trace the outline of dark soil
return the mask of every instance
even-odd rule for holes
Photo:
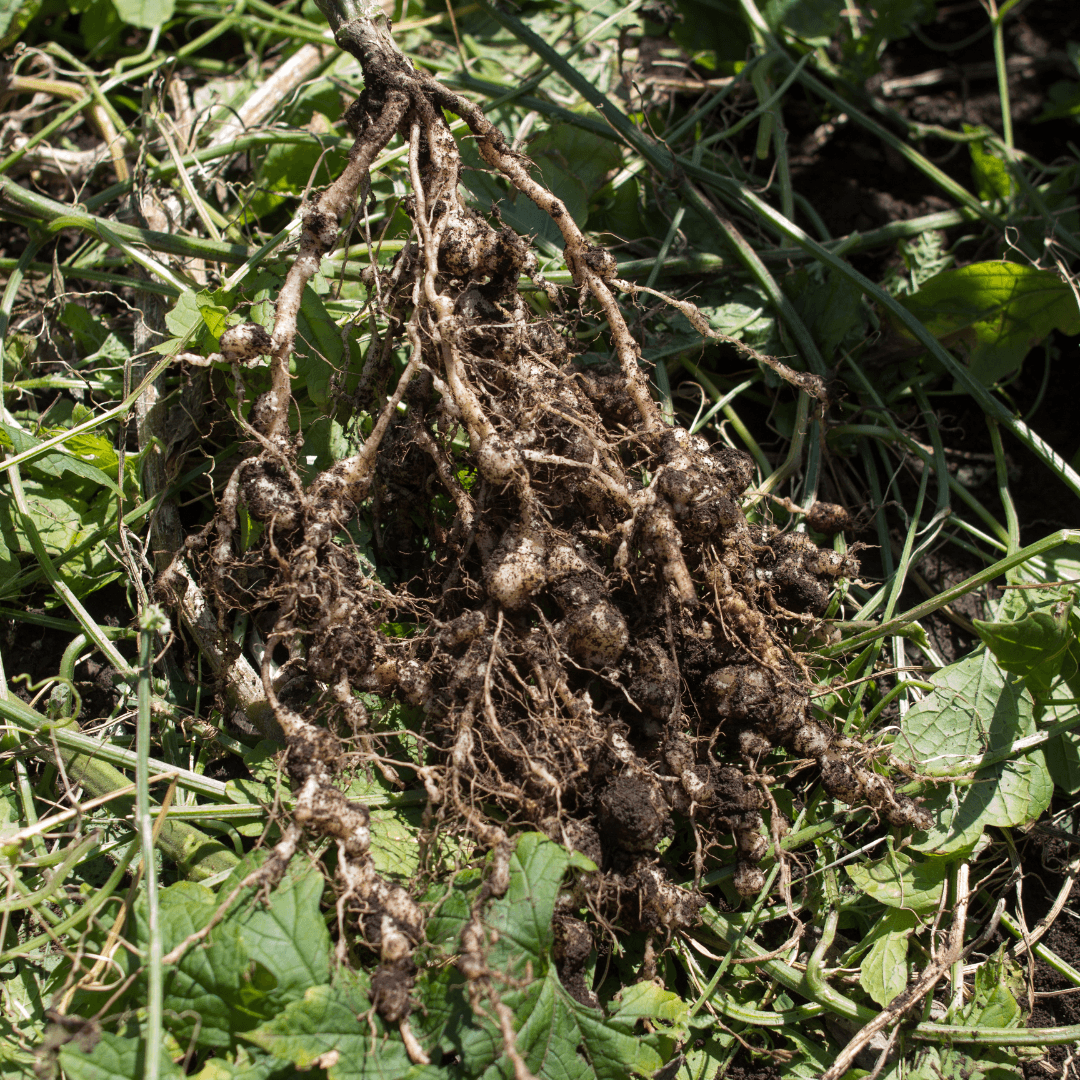
[[[73,634],[5,616],[0,618],[0,641],[7,678],[11,681],[15,675],[26,675],[31,685],[56,676],[62,654],[71,642]],[[75,686],[82,699],[81,719],[85,721],[109,715],[119,701],[112,672],[100,663],[101,658],[88,646],[89,658],[75,667]],[[114,585],[105,588],[87,598],[84,605],[94,618],[103,626],[120,627],[131,625],[132,617],[123,589]],[[12,693],[28,703],[37,692],[28,690],[25,679],[12,683]],[[64,618],[68,612],[64,609],[33,608],[43,617]],[[133,659],[135,650],[132,642],[121,641],[116,644],[122,654]]]
[[[1057,836],[1047,837],[1035,830],[1025,852],[1023,890],[1025,913],[1028,926],[1033,926],[1047,914],[1065,882],[1064,870],[1070,858],[1076,858],[1077,845]],[[1054,1027],[1080,1024],[1080,989],[1041,960],[1036,958],[1033,971],[1034,1007],[1027,1025],[1032,1028]],[[1080,967],[1080,917],[1076,913],[1075,891],[1042,941],[1056,955],[1074,967]],[[1023,1063],[1026,1080],[1045,1080],[1050,1077],[1073,1080],[1080,1074],[1076,1062],[1072,1061],[1065,1072],[1065,1062],[1076,1048],[1071,1046],[1050,1046],[1041,1061]]]
[[[723,1075],[728,1080],[782,1080],[785,1074],[782,1067],[768,1061],[754,1060],[750,1052],[741,1048]]]

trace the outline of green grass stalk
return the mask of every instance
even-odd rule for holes
[[[154,823],[150,810],[149,779],[150,774],[151,710],[151,682],[155,634],[159,632],[166,636],[169,632],[168,620],[158,606],[152,604],[140,617],[140,642],[137,702],[136,769],[136,825],[139,836],[147,907],[148,935],[146,962],[147,969],[146,1066],[143,1080],[159,1080],[160,1060],[158,1050],[163,1038],[163,952],[154,839]]]

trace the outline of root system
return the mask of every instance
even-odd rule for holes
[[[535,828],[590,857],[599,866],[588,902],[604,923],[663,935],[693,922],[700,903],[668,879],[656,851],[677,820],[689,819],[701,841],[733,833],[737,852],[736,888],[749,895],[764,884],[758,865],[770,843],[760,815],[766,801],[756,763],[773,746],[817,763],[826,791],[847,804],[872,806],[892,825],[925,828],[928,816],[868,763],[865,747],[845,741],[812,716],[804,663],[788,643],[787,627],[821,616],[838,578],[857,574],[857,559],[820,549],[805,536],[748,523],[739,503],[754,474],[747,455],[666,424],[649,390],[639,351],[616,297],[635,288],[617,279],[614,259],[587,241],[565,208],[476,107],[409,65],[380,23],[363,17],[335,26],[338,41],[362,61],[366,87],[348,115],[356,140],[343,176],[307,205],[300,251],[278,299],[273,334],[245,325],[226,332],[220,356],[241,364],[268,354],[273,386],[254,403],[244,434],[253,450],[232,475],[211,525],[187,544],[221,616],[240,607],[268,612],[272,623],[261,677],[287,744],[287,769],[297,789],[295,816],[274,866],[283,866],[304,829],[336,841],[341,902],[382,962],[373,982],[379,1013],[407,1026],[413,950],[423,938],[423,913],[404,889],[380,879],[369,855],[369,814],[333,786],[345,732],[374,745],[361,691],[423,709],[421,777],[428,793],[433,827],[463,829],[492,852],[487,895],[506,890],[511,831]],[[305,485],[296,466],[297,440],[289,433],[291,355],[301,294],[353,208],[370,164],[396,133],[408,143],[413,239],[388,273],[372,269],[368,281],[386,335],[368,348],[358,404],[376,419],[360,450]],[[463,117],[485,162],[550,216],[562,233],[580,308],[605,319],[615,362],[607,372],[574,364],[568,297],[544,282],[527,240],[466,206],[459,191],[460,156],[443,111]],[[345,530],[360,507],[372,515],[378,557],[405,584],[392,590],[367,573]],[[569,980],[580,979],[583,925],[563,912],[556,935]],[[269,662],[276,648],[290,650],[290,671],[314,689],[306,705],[280,694]],[[238,522],[240,504],[265,527],[255,547],[241,551]],[[459,961],[470,980],[485,977],[479,946]],[[518,286],[529,278],[544,303],[528,303]],[[416,627],[410,637],[383,632],[394,621]],[[399,342],[409,349],[403,369],[392,358]]]

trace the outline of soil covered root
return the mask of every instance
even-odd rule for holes
[[[255,610],[270,628],[262,682],[286,738],[299,825],[338,844],[340,902],[381,960],[373,982],[378,1010],[390,1021],[407,1022],[413,950],[422,938],[423,915],[405,891],[378,878],[369,856],[369,814],[333,786],[342,748],[333,730],[355,736],[375,767],[385,770],[359,691],[423,707],[418,773],[427,788],[436,828],[465,830],[495,852],[488,892],[505,891],[512,829],[534,827],[589,856],[599,868],[582,900],[606,923],[665,935],[694,922],[700,901],[667,880],[656,846],[687,822],[704,847],[720,832],[735,835],[739,892],[761,889],[763,793],[752,762],[771,746],[817,761],[826,791],[845,802],[872,805],[893,825],[926,828],[929,816],[865,763],[866,747],[839,738],[811,714],[805,663],[788,643],[787,627],[820,617],[839,578],[858,573],[857,558],[817,548],[807,537],[748,522],[739,503],[754,474],[747,455],[664,423],[648,392],[638,347],[615,300],[615,260],[586,241],[561,202],[541,185],[477,108],[411,68],[381,30],[366,25],[337,31],[365,66],[365,90],[349,114],[357,139],[346,173],[308,206],[300,253],[282,290],[270,339],[252,329],[228,337],[229,359],[242,365],[268,349],[273,386],[254,404],[246,433],[253,450],[231,475],[211,524],[188,544],[223,620],[230,609]],[[361,449],[304,486],[288,432],[289,362],[299,297],[354,199],[369,162],[396,131],[408,142],[413,238],[390,272],[370,271],[369,286],[387,335],[368,349],[357,404],[376,419]],[[527,241],[465,206],[459,190],[461,159],[442,110],[463,116],[487,162],[549,214],[561,230],[581,305],[606,318],[616,361],[608,371],[576,365],[564,299],[542,281]],[[343,531],[359,505],[371,517],[377,561],[406,585],[391,590],[369,576]],[[241,552],[237,519],[240,505],[266,526],[257,545]],[[517,288],[523,274],[548,291],[555,317],[531,308]],[[278,645],[291,656],[275,678],[268,657]],[[417,632],[402,638],[381,628],[405,621]],[[408,347],[404,366],[391,359],[397,344]]]

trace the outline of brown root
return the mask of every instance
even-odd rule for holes
[[[928,815],[863,762],[863,747],[840,739],[812,716],[806,677],[785,639],[785,622],[821,614],[838,577],[857,574],[857,560],[819,549],[804,536],[748,523],[739,504],[754,475],[749,457],[664,422],[649,392],[638,349],[616,301],[613,259],[587,243],[566,210],[474,106],[410,67],[376,27],[347,25],[337,35],[365,64],[365,91],[350,113],[358,137],[344,175],[307,208],[301,251],[278,300],[273,337],[249,331],[229,337],[229,360],[240,364],[269,351],[273,387],[256,403],[251,428],[259,450],[239,466],[225,489],[215,522],[192,545],[220,612],[243,605],[264,609],[274,621],[261,677],[287,744],[287,769],[297,791],[294,823],[337,844],[340,901],[380,960],[371,984],[375,1006],[388,1023],[406,1024],[423,913],[404,889],[379,877],[370,858],[370,815],[333,786],[343,747],[331,729],[371,737],[359,690],[422,707],[426,759],[419,766],[437,826],[461,825],[493,854],[484,897],[506,892],[512,830],[533,827],[588,855],[596,864],[594,908],[603,918],[662,937],[694,922],[703,901],[669,881],[656,850],[683,814],[700,830],[734,834],[742,894],[761,889],[759,863],[768,848],[760,785],[737,764],[775,746],[818,762],[826,790],[844,802],[874,806],[893,824],[925,828]],[[303,288],[332,244],[372,159],[397,131],[408,142],[414,243],[374,290],[411,350],[402,372],[370,357],[365,379],[376,423],[361,449],[304,487],[289,436],[289,358]],[[619,369],[610,375],[576,370],[562,326],[533,312],[517,289],[522,274],[539,280],[529,244],[465,206],[458,185],[461,162],[442,110],[465,118],[486,161],[546,212],[561,229],[580,302],[606,317]],[[393,592],[369,577],[340,532],[363,502],[371,513],[378,556],[409,585]],[[279,700],[268,658],[279,642],[318,692],[304,707]],[[501,1015],[488,991],[479,904],[457,962],[478,996]],[[584,945],[579,924],[564,912],[557,932],[558,962],[574,986]],[[236,548],[240,502],[266,527],[259,545],[243,555]],[[380,628],[395,618],[415,625],[412,637],[391,636]],[[803,389],[825,398],[818,383],[785,369]],[[450,447],[455,430],[467,436],[468,450]],[[452,510],[436,514],[433,495]]]

